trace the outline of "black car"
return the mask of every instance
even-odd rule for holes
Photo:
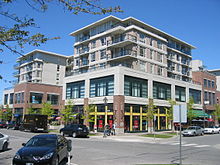
[[[68,158],[68,144],[70,144],[66,138],[60,135],[50,134],[40,134],[42,135],[37,135],[31,138],[26,144],[21,145],[25,146],[18,150],[16,154],[13,159],[13,165],[58,165],[62,161],[66,161]]]
[[[60,133],[64,136],[67,135],[71,136],[75,138],[75,137],[80,136],[87,137],[89,133],[89,132],[88,128],[84,125],[78,124],[68,124],[70,125],[66,125],[64,128],[60,129]]]

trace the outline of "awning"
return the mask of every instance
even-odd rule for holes
[[[209,118],[210,115],[209,115],[203,111],[201,110],[193,110],[192,112],[194,117],[204,117]]]

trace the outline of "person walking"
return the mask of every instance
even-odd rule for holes
[[[109,125],[107,123],[104,128],[104,133],[103,138],[106,138],[109,132]]]
[[[114,123],[112,126],[112,135],[115,135],[116,124]]]

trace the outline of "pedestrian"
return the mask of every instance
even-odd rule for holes
[[[112,135],[115,135],[116,124],[114,123],[112,126]]]
[[[109,125],[107,123],[104,128],[104,133],[103,138],[107,137],[107,136],[109,132]]]

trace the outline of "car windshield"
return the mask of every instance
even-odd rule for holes
[[[216,128],[214,126],[210,126],[207,128]]]
[[[188,127],[187,130],[194,130],[196,128],[194,127]]]
[[[46,137],[48,138],[37,137],[33,137],[35,138],[31,138],[26,144],[25,147],[43,147],[41,146],[48,147],[55,147],[56,145],[56,139],[54,138]]]

